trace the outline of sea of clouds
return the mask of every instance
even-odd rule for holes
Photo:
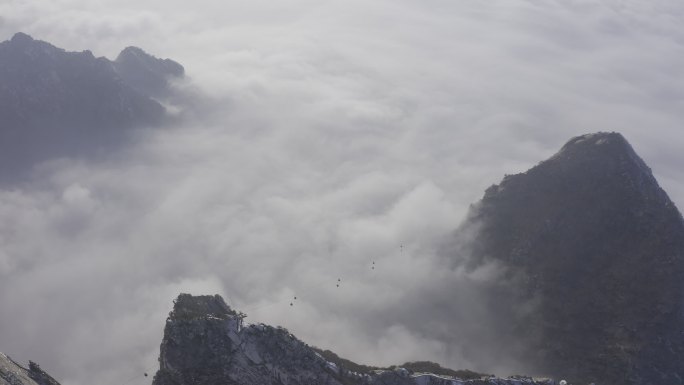
[[[507,174],[521,172],[554,154],[570,137],[594,131],[621,131],[648,164],[678,207],[684,206],[684,188],[681,151],[684,146],[684,3],[674,0],[637,1],[625,0],[360,1],[168,0],[162,1],[6,0],[0,4],[0,41],[20,31],[68,50],[92,50],[95,55],[113,58],[127,45],[136,45],[159,57],[169,57],[185,65],[188,80],[175,85],[185,99],[173,126],[135,132],[127,145],[95,160],[76,156],[56,159],[37,166],[26,182],[0,188],[0,350],[21,361],[35,360],[65,385],[147,383],[142,372],[154,373],[165,319],[178,292],[222,294],[231,306],[248,313],[247,321],[282,325],[306,342],[365,364],[389,365],[411,360],[432,360],[453,368],[471,368],[504,375],[538,369],[501,352],[500,346],[510,344],[486,298],[497,275],[495,266],[467,272],[452,262],[468,256],[440,253],[483,190]]]

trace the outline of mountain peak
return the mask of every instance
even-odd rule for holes
[[[628,146],[629,145],[627,141],[621,133],[615,132],[597,132],[577,136],[570,139],[563,147],[563,148],[571,146],[578,145],[583,143],[587,144],[600,145],[604,144],[609,143],[619,144],[623,146]]]
[[[175,63],[175,65],[168,65],[170,72],[175,72],[178,76],[182,75],[183,67],[179,64],[169,59],[160,59],[148,53],[141,48],[134,46],[128,46],[121,51],[115,60],[118,62],[136,62],[137,65],[144,65],[149,66],[158,63],[162,65],[165,63]]]
[[[121,51],[113,63],[117,71],[122,78],[141,92],[155,96],[164,97],[168,96],[169,90],[169,84],[172,79],[184,78],[184,67],[180,64],[170,59],[161,59],[149,54],[140,48],[134,46],[130,46]]]
[[[564,196],[568,199],[587,204],[604,199],[611,200],[619,197],[625,205],[630,203],[638,205],[651,200],[659,202],[666,206],[675,207],[667,195],[659,186],[649,167],[637,154],[629,143],[619,132],[600,132],[575,137],[569,140],[555,155],[523,173],[515,175],[507,175],[499,185],[494,185],[487,190],[483,202],[503,196],[498,194],[504,190],[513,190],[519,193],[529,190],[531,185],[537,186],[537,190],[528,192],[532,194],[542,194],[541,198]]]
[[[221,296],[217,295],[202,295],[196,296],[182,293],[174,302],[174,307],[169,316],[170,319],[177,320],[200,319],[207,318],[230,319],[238,316],[238,313],[231,309],[225,302]]]
[[[28,44],[34,41],[34,39],[29,35],[22,32],[18,32],[13,35],[13,36],[10,41],[15,44]]]
[[[134,46],[129,46],[125,48],[120,52],[119,57],[132,56],[140,56],[148,57],[152,56],[150,55],[142,49],[138,47]]]
[[[64,50],[56,47],[49,43],[44,41],[35,39],[26,33],[18,32],[8,41],[0,43],[0,49],[10,53],[14,56],[23,58],[25,60],[43,62],[49,62],[54,59],[55,55],[65,54]],[[0,59],[7,60],[7,59],[0,56]],[[1,63],[7,67],[8,63]],[[44,63],[42,64],[46,65],[49,63]]]
[[[564,154],[568,155],[573,154],[591,152],[595,152],[599,154],[609,155],[614,152],[633,152],[632,148],[625,138],[620,133],[614,132],[598,132],[578,136],[571,139],[562,147],[558,154]]]
[[[658,184],[651,171],[622,135],[615,133],[597,133],[572,138],[556,155],[523,173],[506,176],[502,182],[489,188],[480,203],[474,206],[469,224],[477,227],[472,246],[472,261],[474,265],[495,261],[506,268],[509,290],[520,296],[520,302],[534,307],[531,316],[512,321],[530,348],[530,360],[539,363],[553,373],[570,373],[574,379],[612,384],[671,383],[684,372],[680,352],[684,352],[684,337],[679,334],[684,317],[684,306],[679,295],[684,289],[684,223],[678,210]]]
[[[631,164],[650,174],[650,170],[643,161],[636,153],[624,136],[616,132],[600,132],[582,135],[575,137],[569,140],[549,161],[570,161],[586,163],[590,162],[600,166],[608,158],[629,160]]]

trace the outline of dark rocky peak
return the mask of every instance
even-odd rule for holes
[[[539,363],[553,374],[570,373],[578,380],[608,384],[656,384],[677,383],[675,378],[684,378],[684,302],[681,294],[684,290],[684,225],[681,214],[659,185],[648,167],[619,133],[596,133],[573,138],[555,155],[524,173],[506,176],[502,182],[489,188],[480,203],[475,205],[463,230],[476,233],[470,247],[473,265],[495,262],[505,268],[510,302],[534,310],[523,314],[509,314],[515,333],[527,344],[530,361]]]
[[[554,193],[561,193],[566,189],[565,195],[582,194],[574,198],[590,196],[609,198],[609,195],[618,193],[624,198],[628,198],[630,203],[643,199],[649,200],[654,199],[668,205],[673,204],[659,186],[650,169],[621,134],[612,132],[589,134],[573,138],[563,146],[561,150],[549,159],[522,174],[506,176],[500,185],[495,185],[487,190],[484,201],[495,198],[498,192],[508,188],[516,190],[538,187],[555,189]],[[585,203],[590,205],[593,200]]]
[[[47,66],[55,63],[51,62],[69,53],[75,57],[82,57],[96,60],[91,51],[87,50],[80,52],[68,52],[49,43],[41,40],[36,40],[31,36],[21,32],[18,32],[8,41],[0,43],[0,50],[15,57],[15,64],[19,59],[32,61],[47,60],[47,63],[41,63]],[[5,56],[5,60],[9,59]]]
[[[573,138],[555,155],[524,173],[505,176],[502,182],[487,189],[483,198],[471,213],[472,220],[484,226],[477,247],[488,249],[475,254],[492,256],[498,259],[513,259],[530,263],[560,263],[559,257],[549,259],[546,255],[551,249],[542,254],[525,253],[524,243],[555,240],[554,248],[565,249],[553,252],[557,255],[573,254],[572,258],[563,259],[563,267],[576,266],[584,259],[596,262],[591,253],[578,253],[579,249],[604,245],[602,255],[614,254],[620,245],[639,244],[640,249],[649,246],[656,239],[664,239],[664,233],[674,239],[680,239],[680,233],[684,227],[681,215],[671,200],[658,184],[650,169],[620,133],[596,133]],[[656,227],[663,232],[659,236],[655,231]]]
[[[174,307],[172,311],[169,315],[169,320],[186,320],[210,318],[225,319],[230,319],[240,315],[231,309],[225,302],[221,296],[217,295],[212,295],[195,296],[188,294],[180,294],[174,302]]]
[[[616,132],[598,132],[575,137],[569,140],[553,158],[558,158],[571,159],[575,157],[589,156],[595,158],[607,158],[619,156],[623,154],[628,154],[631,156],[636,156],[636,154],[631,146],[621,134]]]
[[[18,32],[14,34],[10,41],[14,44],[18,46],[26,46],[36,41],[30,36],[22,32]]]
[[[607,133],[601,132],[574,137],[555,155],[547,162],[556,163],[561,168],[569,171],[572,167],[583,168],[587,176],[603,177],[610,173],[634,184],[633,188],[645,185],[657,186],[657,182],[653,176],[651,170],[637,154],[628,142],[620,133],[613,132]]]
[[[23,51],[38,50],[48,51],[52,50],[57,51],[64,51],[59,49],[48,43],[41,41],[33,39],[31,36],[21,32],[17,32],[8,42],[3,43],[19,51]]]
[[[219,384],[244,385],[308,385],[317,384],[340,385],[443,385],[447,384],[498,385],[514,385],[523,384],[553,385],[552,380],[514,379],[501,379],[481,376],[469,371],[451,371],[433,363],[420,362],[408,364],[409,368],[373,368],[342,359],[333,353],[310,347],[283,328],[259,324],[242,326],[243,314],[230,309],[220,296],[192,296],[188,294],[182,294],[175,300],[174,309],[167,320],[159,356],[160,368],[153,379],[153,385],[196,385]],[[418,372],[427,368],[438,369],[440,373]],[[467,375],[467,379],[459,379],[452,375]]]
[[[184,69],[182,65],[170,59],[159,59],[149,54],[137,47],[126,47],[118,56],[114,62],[114,66],[121,77],[129,84],[143,93],[158,97],[167,97],[170,91],[169,88],[170,84],[173,79],[179,79],[184,77]]]

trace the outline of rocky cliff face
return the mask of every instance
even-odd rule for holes
[[[474,265],[495,262],[506,268],[507,285],[518,301],[524,301],[534,310],[512,318],[515,330],[529,346],[528,357],[551,373],[562,373],[582,383],[597,382],[604,384],[681,384],[684,380],[684,229],[681,215],[666,194],[658,185],[650,170],[621,135],[616,133],[599,133],[573,138],[553,157],[522,174],[506,176],[502,182],[489,188],[481,202],[473,207],[468,225],[477,229],[472,251]]]
[[[531,384],[555,384],[550,380],[534,380],[530,378],[505,379],[487,378],[465,380],[453,377],[428,373],[415,373],[403,368],[370,370],[366,372],[355,372],[339,363],[332,362],[282,328],[276,328],[262,324],[252,325],[242,325],[243,315],[229,308],[220,296],[193,296],[182,293],[175,302],[174,307],[167,320],[160,352],[160,368],[154,378],[153,385],[203,385],[218,384],[251,385],[255,384],[304,385],[322,384],[337,385],[365,384],[370,385],[423,385],[492,384],[506,385]]]
[[[0,162],[4,167],[3,177],[7,178],[13,171],[20,172],[41,161],[55,157],[91,154],[122,141],[125,131],[134,127],[160,124],[165,118],[165,108],[154,98],[162,98],[169,94],[168,81],[183,76],[183,67],[170,60],[157,59],[138,48],[130,47],[124,50],[115,63],[103,57],[97,58],[89,51],[69,52],[21,33],[16,33],[11,40],[0,43]]]
[[[41,369],[38,365],[33,362],[29,362],[29,368],[27,369],[23,367],[4,354],[0,353],[0,385],[59,385],[59,383]]]

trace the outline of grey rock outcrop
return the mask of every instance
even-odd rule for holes
[[[275,328],[263,325],[242,326],[242,316],[228,307],[220,296],[192,296],[182,293],[175,301],[174,308],[167,320],[160,355],[160,368],[155,376],[153,385],[185,384],[189,385],[228,384],[305,384],[322,383],[339,384],[325,368],[323,364],[313,351],[282,328]]]
[[[402,368],[372,370],[362,373],[352,371],[339,364],[327,360],[314,349],[296,338],[285,329],[261,324],[243,325],[243,315],[229,308],[220,296],[193,296],[182,293],[175,301],[173,310],[168,317],[160,350],[160,368],[154,378],[153,385],[207,385],[220,384],[243,385],[311,385],[318,384],[341,385],[458,385],[462,384],[485,385],[555,384],[550,380],[534,380],[530,378],[501,379],[497,378],[486,378],[465,380],[428,373],[414,373]]]
[[[505,177],[502,182],[489,188],[480,202],[472,207],[467,227],[473,226],[477,235],[472,245],[473,266],[495,262],[506,268],[507,291],[517,296],[515,303],[527,303],[534,310],[521,314],[511,314],[512,331],[528,344],[527,359],[536,363],[553,375],[563,374],[580,383],[595,382],[608,385],[645,385],[682,384],[684,378],[684,225],[679,211],[658,184],[648,167],[619,133],[596,133],[573,138],[555,156],[524,173]]]
[[[30,361],[28,370],[23,367],[4,354],[0,353],[0,385],[59,385],[59,383],[44,371],[35,363]]]

